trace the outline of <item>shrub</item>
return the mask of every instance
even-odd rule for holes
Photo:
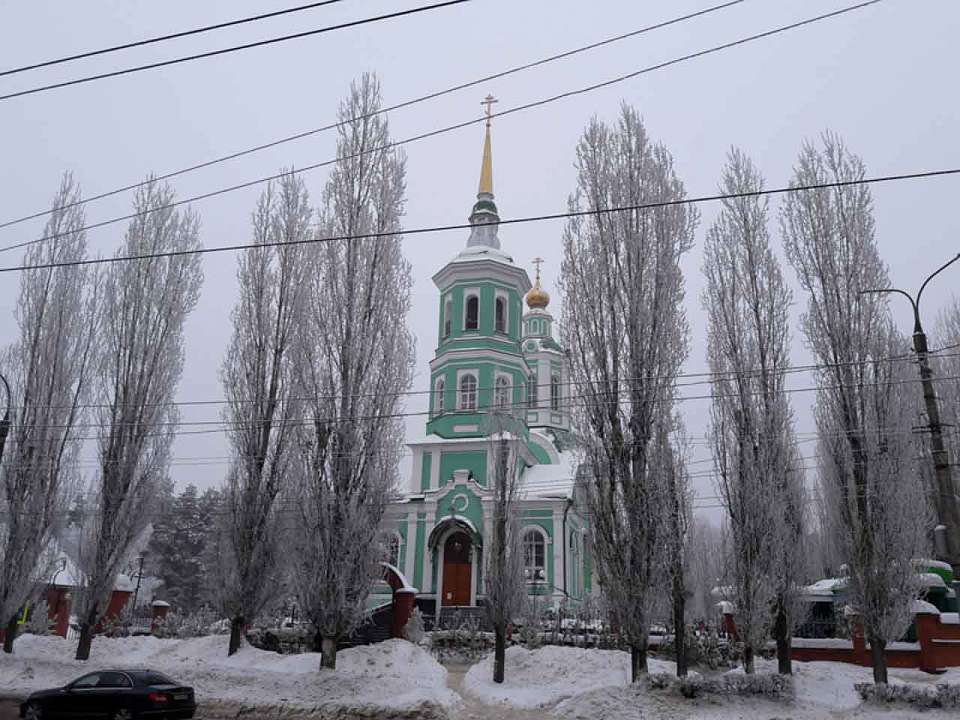
[[[676,693],[688,698],[703,696],[712,696],[763,697],[776,700],[792,699],[794,692],[792,677],[775,674],[758,674],[750,675],[729,673],[717,676],[690,676],[683,678],[678,678],[665,674],[650,674],[647,679],[647,687],[652,690],[668,691]]]
[[[960,685],[942,683],[933,688],[906,684],[891,685],[887,684],[859,683],[854,686],[864,702],[871,704],[896,704],[919,708],[960,708]]]
[[[415,607],[404,628],[404,637],[409,641],[415,644],[420,644],[423,640],[425,636],[425,631],[423,618],[419,608]]]

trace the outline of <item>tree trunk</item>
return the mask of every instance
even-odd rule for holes
[[[243,616],[236,616],[231,619],[230,634],[228,652],[228,656],[234,655],[241,648],[244,622]]]
[[[675,639],[676,669],[677,677],[686,677],[688,670],[686,652],[685,599],[682,576],[675,573],[673,587],[673,618]]]
[[[495,649],[494,662],[493,681],[496,683],[503,683],[505,672],[505,658],[506,636],[505,628],[497,626],[495,630]]]
[[[321,642],[321,669],[328,669],[332,670],[336,668],[337,643],[335,638],[324,636]]]
[[[642,644],[634,645],[630,645],[631,655],[631,667],[632,673],[631,678],[632,682],[637,682],[641,676],[648,672],[647,657],[647,643],[645,639]]]
[[[5,632],[3,647],[3,652],[7,654],[12,654],[14,641],[18,630],[17,616],[15,615],[8,621]]]
[[[746,674],[754,674],[755,670],[754,653],[753,648],[745,643],[743,652],[744,656],[744,670]]]
[[[784,602],[782,598],[777,601],[776,618],[774,628],[778,666],[778,673],[784,675],[792,675],[792,633]]]
[[[79,640],[75,658],[77,660],[88,660],[89,658],[92,643],[93,631],[93,626],[90,622],[81,623]]]
[[[888,683],[887,665],[885,650],[886,642],[875,637],[871,637],[869,641],[871,646],[871,655],[873,666],[873,674],[874,682],[878,684],[882,683],[884,684]]]

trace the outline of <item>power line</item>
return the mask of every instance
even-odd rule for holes
[[[99,49],[80,53],[0,71],[0,77],[7,76],[27,71],[111,53],[203,33],[254,22],[333,4],[343,0],[324,0],[294,7],[200,27]]]
[[[756,368],[743,370],[689,372],[666,375],[644,376],[644,381],[671,380],[675,387],[688,387],[709,384],[719,379],[753,378],[763,374],[776,377],[836,368],[861,366],[882,362],[917,362],[914,353],[907,353],[859,360],[786,366],[767,369]],[[141,407],[171,407],[216,406],[235,404],[241,405],[261,402],[254,399],[209,399],[202,400],[168,401],[156,403],[144,403]],[[401,397],[427,395],[432,396],[438,394],[435,389],[351,393],[348,397],[352,399],[371,397]],[[69,405],[57,404],[32,404],[29,409],[110,409],[115,405],[103,403],[78,403]],[[532,384],[538,389],[548,389],[555,384],[563,387],[599,385],[601,381],[591,380],[568,380],[555,383],[551,381]],[[279,404],[325,399],[340,399],[342,394],[329,394],[292,396],[278,399]],[[936,359],[960,358],[960,353],[941,354],[946,350],[960,347],[958,343],[928,351],[929,355],[936,355]],[[477,385],[477,392],[492,392],[496,390],[496,386]],[[613,379],[618,382],[628,382],[639,379],[630,375]],[[510,385],[509,388],[530,388],[530,382],[519,385]],[[699,382],[679,383],[675,381],[701,378]],[[23,410],[25,406],[11,405],[10,410]],[[118,403],[115,407],[125,407],[136,403]]]
[[[470,0],[444,0],[443,2],[337,24],[315,29],[219,49],[146,64],[45,85],[6,94],[0,96],[1,101],[95,81],[222,55],[239,51],[255,48],[343,29],[435,10],[472,1]]]
[[[401,102],[367,114],[300,132],[184,168],[156,176],[154,181],[162,181],[277,146],[341,127],[346,124],[360,121],[437,98],[566,58],[591,50],[731,7],[747,0],[732,0],[727,2],[641,28],[511,68]],[[64,205],[59,209],[65,209],[89,203],[142,187],[146,183],[141,181],[107,191]],[[54,211],[48,209],[1,223],[0,229],[49,215]]]
[[[346,422],[394,420],[412,417],[439,417],[446,415],[480,414],[490,410],[531,410],[526,402],[517,402],[498,407],[478,407],[474,410],[463,409],[438,414],[432,410],[418,411],[406,411],[356,416],[344,418],[334,416],[318,417],[307,417],[288,420],[291,426],[309,426],[318,422],[335,424]],[[262,424],[262,420],[253,419],[248,421],[205,421],[157,423],[178,427],[186,425],[199,426],[216,425],[219,427],[203,430],[171,431],[149,434],[142,437],[206,434],[227,432],[236,427]],[[705,394],[651,399],[651,403],[667,402],[672,403],[730,398],[735,399],[742,397],[740,393],[726,395],[709,393]],[[607,400],[595,400],[592,405],[563,401],[557,404],[560,410],[591,407],[595,405],[626,405],[630,400],[618,397]],[[856,387],[879,387],[908,385],[922,382],[920,377],[880,382],[857,382]],[[815,392],[820,390],[841,389],[843,385],[815,385],[800,388],[784,389],[784,393]],[[78,423],[69,427],[111,429],[115,427],[136,426],[136,423],[101,424],[97,423]],[[87,441],[109,439],[110,435],[72,438]],[[960,380],[960,375],[933,378],[936,382]],[[67,430],[67,425],[47,425],[42,427]],[[746,393],[749,397],[763,395],[762,391]],[[571,398],[581,400],[590,396],[582,395]],[[902,433],[916,435],[916,430]],[[824,436],[818,434],[813,440]]]
[[[862,3],[719,45],[646,67],[618,77],[492,113],[491,118],[507,116],[608,87],[648,73],[754,41],[851,12],[878,3],[883,0],[869,0]],[[436,129],[340,158],[323,161],[185,198],[148,211],[154,212],[252,187],[276,180],[286,175],[296,175],[334,164],[340,160],[351,159],[372,153],[381,152],[481,123],[486,122],[489,118],[486,115]],[[134,218],[137,214],[133,213],[90,224],[69,233],[57,233],[0,248],[0,252],[11,250],[54,239],[70,234],[103,227]],[[440,229],[462,229],[470,225],[456,225]],[[563,214],[543,218],[565,217]]]
[[[500,225],[522,224],[579,217],[657,209],[733,199],[779,195],[794,192],[833,189],[906,180],[935,178],[960,174],[960,167],[939,170],[911,172],[868,178],[803,185],[792,185],[769,189],[731,193],[724,193],[623,206],[556,213],[499,220]],[[174,251],[85,259],[72,261],[1,267],[0,273],[134,261],[244,250],[257,248],[305,245],[352,240],[375,240],[396,239],[402,236],[470,229],[470,222],[423,228],[310,238],[301,240],[249,243]],[[61,233],[0,250],[6,250],[55,238],[68,233]],[[73,231],[69,234],[112,223],[117,219]],[[173,203],[163,207],[170,207],[180,203]]]

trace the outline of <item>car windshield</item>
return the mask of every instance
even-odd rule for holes
[[[164,674],[154,671],[140,671],[135,673],[136,676],[140,683],[146,686],[169,685],[173,685],[178,684],[173,680]]]

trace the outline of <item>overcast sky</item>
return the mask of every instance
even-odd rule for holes
[[[73,171],[86,196],[331,122],[351,80],[366,69],[379,73],[388,105],[709,6],[712,0],[657,2],[475,0],[465,5],[196,62],[0,102],[0,221],[47,208],[64,169]],[[841,134],[874,175],[960,166],[957,78],[960,4],[953,0],[886,0],[873,7],[646,75],[615,86],[496,120],[493,132],[495,195],[503,218],[562,211],[575,182],[572,149],[590,116],[614,119],[622,100],[638,107],[652,136],[667,145],[690,195],[713,193],[729,146],[739,145],[753,157],[772,187],[787,184],[800,143],[829,128]],[[493,92],[504,109],[627,73],[704,48],[853,4],[836,0],[749,0],[729,9],[396,112],[390,118],[392,136],[399,139],[479,116],[482,96]],[[294,0],[178,0],[0,1],[0,69],[294,5]],[[956,208],[960,177],[886,184],[874,188],[878,243],[896,284],[914,289],[927,273],[960,249]],[[0,93],[426,4],[428,0],[347,0],[339,4],[230,30],[0,79]],[[476,193],[482,142],[480,125],[409,144],[407,228],[464,222]],[[180,400],[220,399],[218,370],[229,335],[229,312],[236,298],[235,254],[204,256],[205,283],[199,305],[189,320]],[[416,279],[410,324],[419,341],[414,389],[425,389],[436,340],[436,291],[430,278],[466,242],[466,232],[413,236],[404,243]],[[333,157],[335,137],[325,133],[175,179],[178,196],[187,196]],[[224,477],[227,449],[222,434],[179,435],[171,474],[178,484],[217,485]],[[525,268],[537,254],[545,258],[545,286],[556,298],[550,310],[561,315],[555,283],[560,257],[560,221],[504,227],[500,234],[505,249]],[[249,241],[249,217],[259,189],[252,188],[197,203],[205,246]],[[686,373],[705,370],[700,242],[719,208],[703,204],[697,247],[685,258],[688,315],[693,333]],[[691,436],[699,506],[716,503],[704,435],[707,403],[696,400],[682,403]],[[0,274],[0,338],[12,340],[17,274]],[[960,278],[960,268],[928,289],[924,310],[929,330]],[[109,255],[122,239],[123,224],[90,231],[90,251]],[[88,223],[128,212],[129,195],[87,205]],[[40,236],[42,220],[0,230],[0,247]],[[812,432],[811,392],[793,394],[799,433]],[[183,410],[183,421],[217,420],[219,409],[211,406]],[[327,172],[322,169],[303,174],[310,193],[318,199]],[[794,318],[793,363],[810,362]],[[904,332],[911,326],[905,302],[893,304]],[[782,258],[776,220],[779,202],[772,201],[771,233]],[[407,438],[423,434],[423,418],[410,419]],[[18,263],[21,251],[0,253],[0,267]],[[794,389],[812,385],[809,374],[790,377]],[[406,405],[411,412],[426,408],[420,395]],[[702,396],[708,388],[693,385],[682,392]],[[806,300],[796,289],[795,317]],[[805,441],[802,454],[812,457],[815,444]]]

